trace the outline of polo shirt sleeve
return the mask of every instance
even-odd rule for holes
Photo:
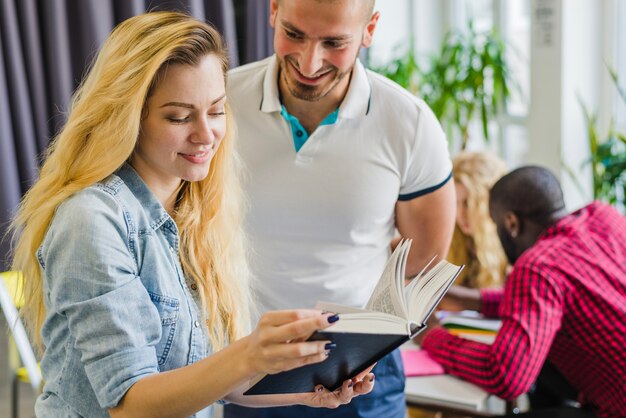
[[[137,265],[130,248],[128,227],[122,211],[112,198],[81,195],[71,199],[60,206],[44,240],[39,256],[44,278],[44,285],[49,314],[62,315],[65,319],[54,332],[70,334],[75,347],[81,354],[80,360],[100,406],[104,408],[115,407],[130,387],[141,378],[158,372],[157,360],[155,347],[161,336],[161,324],[158,312],[138,276]]]
[[[402,182],[398,201],[405,201],[413,199],[437,190],[449,181],[452,175],[452,164],[449,153],[447,140],[440,124],[431,110],[423,101],[419,100],[416,128],[412,138],[413,142],[410,159],[402,174]]]

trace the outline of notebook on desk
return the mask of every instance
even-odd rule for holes
[[[447,312],[444,311],[436,313],[442,326],[448,330],[451,334],[471,340],[487,344],[492,344],[502,323],[501,320],[496,319],[486,318],[474,311],[452,312]]]
[[[405,394],[408,403],[434,405],[462,410],[481,412],[488,409],[487,400],[490,395],[479,387],[449,375],[437,375],[435,376],[426,376],[418,378],[410,378],[406,379]]]
[[[407,377],[418,376],[440,375],[445,373],[443,367],[430,356],[427,352],[416,347],[416,348],[401,349],[401,356],[405,374]]]
[[[433,407],[456,411],[460,414],[465,413],[483,415],[502,415],[506,410],[506,402],[475,385],[464,381],[454,376],[446,374],[426,375],[419,365],[415,371],[409,361],[405,366],[406,381],[405,393],[407,404],[421,407]],[[473,333],[471,327],[451,326],[448,330],[459,336],[489,344],[493,342],[500,324],[488,319],[481,324],[472,322],[472,320],[485,321],[483,318],[477,317],[475,313],[463,312],[464,316],[472,319],[462,325],[483,325],[479,328],[475,327]],[[408,360],[421,359],[426,370],[434,363],[442,367],[424,351],[420,351],[416,344],[411,342],[402,346],[403,354]],[[413,352],[425,354],[407,354]],[[418,373],[412,376],[408,373]]]

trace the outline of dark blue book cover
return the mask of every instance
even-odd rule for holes
[[[331,391],[339,388],[345,380],[354,377],[410,339],[410,335],[377,334],[336,332],[317,332],[309,340],[329,340],[336,344],[335,348],[331,350],[327,359],[319,363],[309,365],[288,371],[266,376],[244,393],[246,395],[251,395],[312,392],[317,384],[321,384]],[[414,331],[422,330],[419,328]],[[414,332],[413,336],[418,333]]]

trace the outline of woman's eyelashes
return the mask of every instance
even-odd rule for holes
[[[191,121],[193,117],[190,115],[185,116],[181,116],[175,115],[177,116],[166,116],[166,119],[170,122],[174,124],[183,124]],[[214,110],[207,113],[207,116],[212,117],[218,117],[226,115],[226,113],[224,109],[217,109],[219,110]]]
[[[190,121],[190,116],[182,117],[176,117],[170,116],[165,118],[173,124],[182,124]]]
[[[208,114],[210,115],[208,116],[222,116],[226,115],[225,97],[222,98],[222,99],[215,103],[213,105],[209,110]]]

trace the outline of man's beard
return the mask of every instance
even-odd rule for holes
[[[521,252],[517,245],[514,241],[513,237],[502,227],[498,226],[497,231],[502,247],[508,260],[510,265],[514,265],[516,261],[519,257]]]
[[[329,72],[334,74],[333,78],[321,85],[310,85],[304,84],[287,74],[288,71],[297,71],[294,65],[287,61],[288,57],[280,60],[280,66],[281,76],[289,92],[293,97],[301,100],[314,102],[326,97],[343,79],[346,75],[350,74],[351,70],[345,72],[341,72],[335,67],[330,67],[333,69]],[[293,68],[287,69],[286,67],[290,66]]]

